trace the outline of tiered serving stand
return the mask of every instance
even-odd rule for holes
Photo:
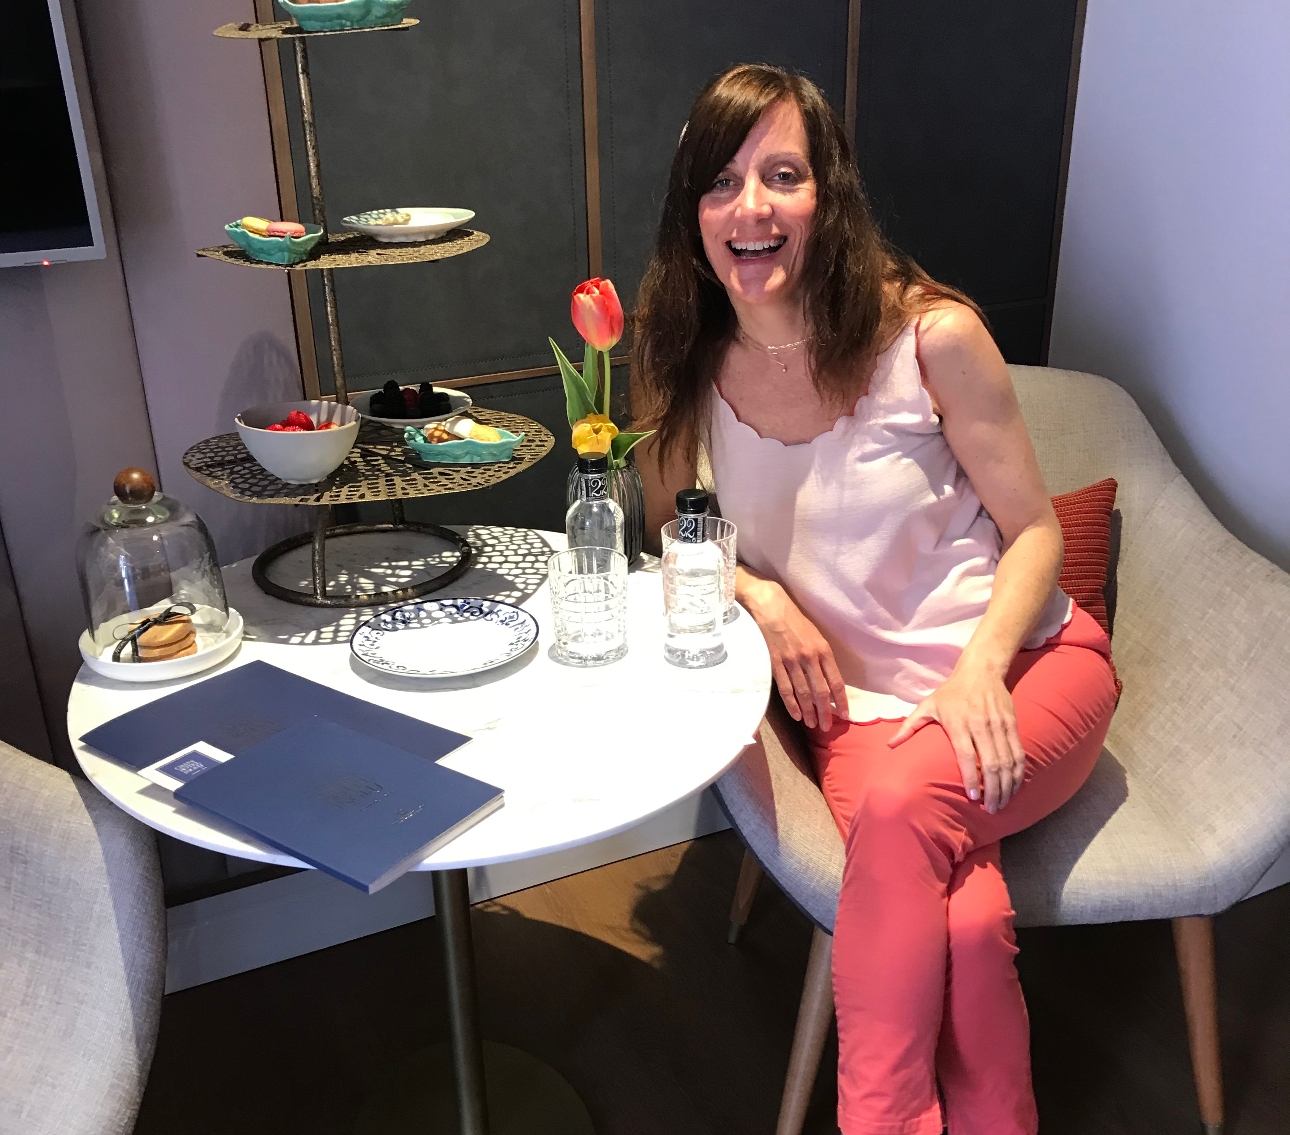
[[[339,469],[317,485],[301,486],[278,481],[254,460],[235,433],[220,435],[195,444],[183,456],[184,467],[202,484],[230,498],[250,503],[318,506],[313,533],[284,540],[263,551],[254,563],[254,580],[267,593],[285,601],[317,607],[365,607],[407,601],[442,588],[468,571],[473,553],[466,539],[444,527],[405,520],[402,500],[465,491],[496,484],[531,466],[553,448],[553,435],[537,422],[511,414],[475,409],[470,412],[479,421],[526,435],[510,461],[477,465],[427,464],[403,445],[401,430],[364,420],[353,449]],[[374,31],[406,31],[420,22],[405,18],[399,23],[378,27],[311,32],[291,22],[226,24],[213,33],[227,39],[292,41],[302,117],[313,219],[326,234],[306,260],[288,266],[255,261],[234,244],[198,249],[197,255],[231,264],[273,271],[321,271],[336,401],[348,405],[349,401],[338,321],[333,271],[342,268],[416,264],[444,259],[475,250],[488,243],[488,234],[457,227],[437,239],[411,243],[383,243],[361,233],[328,234],[306,42],[312,37]],[[402,588],[366,593],[328,593],[325,542],[330,538],[411,530],[444,540],[459,549],[457,562],[430,579]],[[312,543],[311,590],[304,592],[269,579],[268,567],[282,555]],[[388,524],[335,524],[331,506],[372,501],[390,501],[393,521]]]
[[[509,462],[469,465],[424,463],[403,443],[401,431],[366,419],[345,462],[323,482],[306,486],[283,483],[256,463],[234,432],[194,444],[184,455],[184,466],[199,482],[229,498],[253,504],[314,505],[318,510],[313,532],[281,541],[256,559],[252,576],[263,591],[288,602],[317,607],[366,607],[410,600],[445,586],[466,573],[474,555],[466,538],[445,528],[405,520],[404,499],[467,491],[496,484],[531,466],[553,448],[552,434],[535,421],[498,411],[472,409],[478,421],[525,435]],[[417,1131],[435,1135],[592,1135],[591,1119],[574,1091],[553,1068],[519,1049],[483,1043],[479,1024],[466,869],[431,872],[447,980],[450,1044],[416,1055],[415,1073],[383,1084],[369,1097],[357,1126],[364,1135]],[[402,265],[446,259],[484,246],[488,235],[460,227],[426,242],[384,244],[362,234],[327,234],[306,261],[282,267],[253,260],[234,244],[197,250],[198,255],[236,265],[275,271],[321,271],[336,400],[349,403],[337,317],[333,269],[362,266]],[[411,530],[439,538],[458,548],[458,561],[436,577],[411,586],[364,594],[327,592],[326,543],[329,538]],[[228,24],[214,33],[229,39],[293,41],[314,222],[327,229],[306,44],[312,36],[367,31],[404,31],[419,23],[414,18],[384,27],[308,33],[294,23]],[[269,579],[267,568],[275,559],[306,544],[312,544],[312,590],[299,591]],[[393,512],[391,524],[334,524],[333,505],[388,500]],[[443,1119],[448,1096],[455,1097],[454,1121]]]

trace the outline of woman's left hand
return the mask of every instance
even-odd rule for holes
[[[957,668],[943,685],[919,704],[887,743],[893,748],[930,723],[937,721],[945,731],[955,751],[968,797],[973,800],[979,799],[984,784],[984,806],[991,815],[1003,808],[1022,786],[1025,773],[1025,756],[1018,734],[1013,700],[1001,677],[978,670],[961,671]]]

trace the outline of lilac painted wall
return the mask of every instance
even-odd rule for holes
[[[195,257],[194,248],[224,242],[223,224],[246,214],[279,216],[260,54],[255,42],[217,39],[211,32],[222,23],[254,19],[252,0],[116,0],[109,4],[84,4],[83,26],[161,482],[165,490],[193,506],[210,528],[223,564],[242,558],[309,524],[309,518],[293,508],[253,506],[230,501],[197,484],[182,468],[182,453],[198,439],[233,429],[233,416],[250,405],[302,397],[288,287],[283,273],[234,267]]]
[[[1050,355],[1050,364],[1105,374],[1133,394],[1192,485],[1233,534],[1286,569],[1290,567],[1290,448],[1284,435],[1290,416],[1290,71],[1290,7],[1280,0],[1214,5],[1168,0],[1088,0]]]
[[[34,735],[33,710],[42,714],[51,750],[31,747],[41,755],[49,751],[64,765],[71,759],[64,723],[67,693],[81,662],[76,642],[85,624],[75,569],[75,545],[83,522],[110,497],[113,477],[125,465],[156,469],[111,206],[96,140],[93,108],[83,72],[77,78],[107,246],[105,259],[50,266],[0,269],[0,391],[6,407],[0,445],[0,525],[9,557],[22,621],[5,620],[5,652],[21,650],[20,628],[28,642],[41,705],[32,707],[26,682],[5,687],[10,694],[22,688],[26,696],[0,704],[6,718],[23,714],[11,736]],[[74,68],[81,64],[75,17],[67,4],[66,23]]]

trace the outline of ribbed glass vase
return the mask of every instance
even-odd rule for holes
[[[624,514],[624,550],[630,567],[635,564],[643,549],[645,517],[645,507],[642,481],[633,454],[628,454],[624,468],[608,471],[609,496],[618,503]],[[567,480],[566,508],[572,505],[577,496],[578,471],[576,461]]]

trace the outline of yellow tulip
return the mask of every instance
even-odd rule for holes
[[[606,414],[591,414],[575,423],[572,429],[572,445],[579,454],[597,454],[604,455],[609,453],[612,439],[620,432]]]

